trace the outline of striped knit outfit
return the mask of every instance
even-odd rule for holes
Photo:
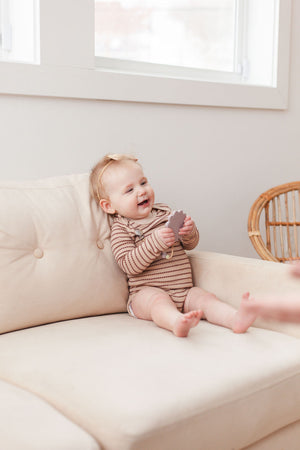
[[[128,277],[129,293],[128,311],[132,314],[130,304],[132,299],[135,294],[145,287],[154,287],[162,289],[169,294],[179,310],[183,311],[184,302],[188,291],[193,286],[191,266],[187,255],[184,249],[191,250],[198,244],[199,238],[199,234],[196,226],[189,235],[183,237],[173,245],[173,257],[169,259],[165,258],[166,254],[170,255],[172,250],[161,240],[155,232],[156,229],[162,227],[166,222],[171,211],[168,206],[161,204],[155,204],[152,210],[152,219],[148,221],[128,219],[117,215],[114,218],[112,226],[111,243],[113,254],[118,264]]]

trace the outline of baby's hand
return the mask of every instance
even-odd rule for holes
[[[179,231],[179,235],[183,236],[191,233],[195,225],[193,220],[192,220],[190,216],[187,216],[184,221],[184,223],[182,227],[181,227]]]
[[[171,247],[175,242],[175,235],[172,229],[170,228],[164,227],[160,227],[156,232],[161,241],[162,241],[168,246],[166,247]]]

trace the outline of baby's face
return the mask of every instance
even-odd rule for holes
[[[142,219],[148,217],[152,209],[154,202],[154,192],[143,172],[141,167],[133,161],[124,161],[119,165],[110,167],[104,172],[102,182],[107,193],[110,210],[105,211],[111,214],[117,213],[124,217],[134,219]]]

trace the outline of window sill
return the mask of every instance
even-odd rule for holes
[[[213,82],[208,82],[190,79],[178,78],[168,76],[128,73],[102,69],[41,65],[35,65],[7,63],[1,62],[0,67],[0,90],[1,94],[7,94],[85,99],[168,104],[223,107],[278,109],[287,109],[288,92],[287,83],[279,83],[277,88]]]

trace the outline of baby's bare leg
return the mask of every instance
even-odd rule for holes
[[[137,293],[133,298],[131,305],[134,313],[137,318],[147,320],[151,320],[157,325],[162,328],[172,331],[176,336],[183,337],[187,336],[191,328],[196,326],[202,316],[202,311],[190,311],[187,313],[183,314],[177,310],[176,306],[168,294],[164,291],[158,288],[146,287]]]
[[[250,311],[247,307],[249,300],[249,293],[243,295],[240,306],[238,310],[218,299],[215,295],[195,286],[189,292],[185,304],[185,311],[187,312],[191,310],[198,309],[203,310],[203,318],[204,318],[211,323],[232,329],[235,333],[244,333],[253,323],[257,315],[255,311]]]

